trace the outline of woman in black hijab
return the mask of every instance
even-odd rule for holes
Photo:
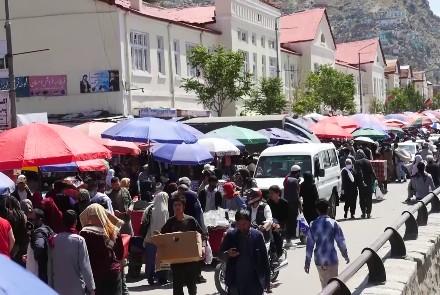
[[[319,198],[318,192],[316,187],[313,175],[309,172],[305,172],[303,175],[304,180],[300,187],[300,195],[303,200],[303,213],[305,218],[309,224],[316,218],[319,217],[315,207],[315,203]]]

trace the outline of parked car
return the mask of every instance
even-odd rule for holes
[[[254,177],[259,187],[265,195],[271,185],[277,185],[283,188],[283,183],[285,178],[290,172],[291,165],[300,165],[302,173],[309,172],[314,175],[316,184],[320,198],[330,201],[331,207],[331,216],[335,217],[341,186],[341,178],[339,162],[335,146],[331,143],[306,143],[302,144],[294,144],[277,146],[268,148],[262,152],[259,159]]]

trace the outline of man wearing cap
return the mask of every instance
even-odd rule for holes
[[[290,174],[284,179],[284,197],[288,203],[288,221],[286,227],[287,230],[286,235],[286,245],[291,245],[291,239],[296,236],[296,227],[298,214],[299,204],[299,195],[300,187],[299,180],[301,171],[301,167],[298,165],[292,165]]]
[[[13,196],[20,202],[26,199],[28,199],[32,200],[32,194],[28,186],[27,185],[27,180],[25,175],[19,175],[17,178],[16,182],[16,186],[15,190],[12,195]]]

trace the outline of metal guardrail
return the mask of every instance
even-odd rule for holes
[[[322,295],[350,295],[352,294],[346,284],[366,263],[369,273],[368,282],[374,284],[383,284],[386,280],[386,271],[382,260],[377,253],[389,240],[391,247],[391,258],[404,258],[406,254],[405,240],[415,240],[418,236],[418,226],[427,226],[428,217],[429,213],[440,213],[440,200],[438,196],[440,193],[440,187],[419,201],[414,206],[403,212],[399,219],[391,226],[387,227],[382,235],[368,247],[363,249],[360,256],[355,260],[336,277],[331,279],[328,284],[319,294]],[[398,229],[405,224],[405,233],[403,237],[399,234]],[[428,213],[427,205],[431,203],[431,209]],[[417,218],[414,216],[417,211]]]

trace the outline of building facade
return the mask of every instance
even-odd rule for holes
[[[386,89],[388,93],[394,89],[399,88],[400,88],[400,64],[397,58],[393,60],[386,60],[387,65],[385,69],[386,85],[387,85]]]

